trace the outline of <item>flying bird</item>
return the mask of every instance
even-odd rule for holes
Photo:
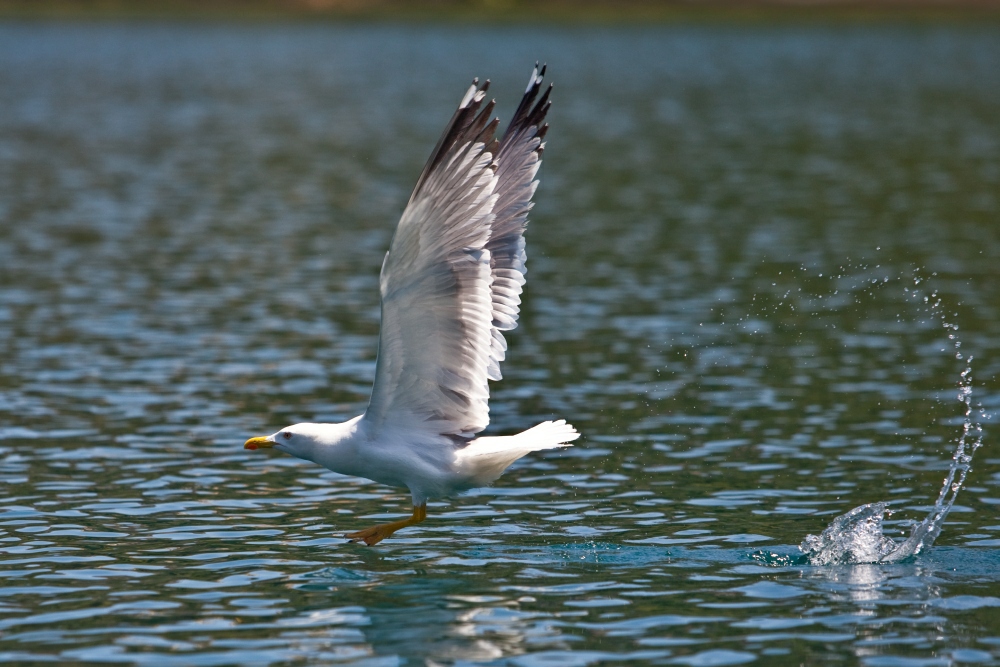
[[[382,484],[410,489],[413,506],[412,517],[344,535],[351,541],[374,545],[398,530],[426,519],[426,501],[491,484],[516,460],[533,451],[569,446],[580,434],[563,420],[548,421],[513,436],[477,436],[489,425],[489,380],[499,381],[507,344],[502,333],[516,328],[526,269],[525,230],[548,125],[543,122],[550,106],[551,85],[539,96],[546,67],[536,67],[513,118],[500,140],[494,138],[500,119],[491,118],[496,100],[482,106],[490,83],[473,80],[423,169],[399,221],[380,273],[381,325],[374,385],[367,411],[344,423],[299,423],[269,435],[246,440],[245,449],[271,448],[319,464],[337,473],[367,478]]]

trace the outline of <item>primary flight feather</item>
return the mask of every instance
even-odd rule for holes
[[[333,471],[411,490],[414,510],[410,518],[345,535],[349,539],[373,545],[399,529],[424,520],[427,500],[490,484],[514,461],[532,451],[565,446],[580,435],[564,421],[545,422],[514,436],[475,437],[489,424],[489,380],[498,380],[507,345],[502,332],[516,328],[525,271],[525,231],[544,143],[551,85],[539,96],[545,69],[536,67],[513,118],[500,140],[493,138],[499,121],[491,117],[495,101],[482,105],[490,82],[470,85],[421,174],[400,219],[380,272],[381,324],[375,380],[368,408],[361,416],[340,424],[303,423],[289,426],[269,436],[250,438],[245,449],[272,448],[319,464]]]

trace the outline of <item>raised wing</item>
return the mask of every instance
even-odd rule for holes
[[[489,84],[470,86],[423,170],[398,225],[381,272],[382,317],[375,383],[365,420],[373,429],[406,429],[426,434],[470,438],[488,425],[488,379],[500,379],[499,365],[507,346],[500,331],[515,327],[525,262],[523,234],[544,132],[536,127],[548,108],[547,98],[531,108],[542,79],[536,68],[523,101],[501,143],[493,139],[498,121],[489,119],[494,102],[479,110]]]
[[[498,182],[496,190],[498,196],[490,236],[486,249],[490,252],[492,277],[491,294],[493,309],[489,379],[501,380],[500,364],[504,359],[507,345],[502,332],[514,329],[517,325],[522,288],[525,282],[526,260],[524,233],[528,214],[533,205],[531,199],[539,182],[534,179],[540,165],[544,146],[543,140],[549,126],[543,122],[550,105],[551,84],[539,100],[535,104],[545,71],[544,65],[539,72],[537,64],[524,95],[499,145],[496,160],[499,165],[497,173]]]

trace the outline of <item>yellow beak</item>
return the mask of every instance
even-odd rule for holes
[[[244,448],[248,450],[255,450],[259,448],[273,448],[274,442],[268,439],[268,437],[253,437],[245,442]]]

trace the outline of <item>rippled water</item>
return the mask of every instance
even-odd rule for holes
[[[973,354],[973,400],[998,413],[1000,359],[1000,33],[996,27],[728,27],[598,28],[6,24],[0,35],[0,661],[203,665],[288,663],[581,665],[602,663],[945,665],[1000,662],[1000,461],[987,420],[983,447],[935,546],[906,563],[808,566],[796,545],[854,506],[888,500],[887,533],[899,539],[931,509],[962,430],[959,376],[965,366],[941,321],[956,325],[961,354]],[[345,543],[337,534],[409,512],[408,495],[285,457],[241,450],[243,439],[300,420],[342,420],[363,410],[374,370],[378,267],[408,190],[468,79],[487,75],[507,117],[533,61],[547,59],[557,92],[538,202],[529,235],[529,281],[521,320],[492,403],[493,433],[513,432],[546,418],[567,417],[585,434],[574,449],[524,458],[493,487],[429,506],[430,519],[372,549]]]

